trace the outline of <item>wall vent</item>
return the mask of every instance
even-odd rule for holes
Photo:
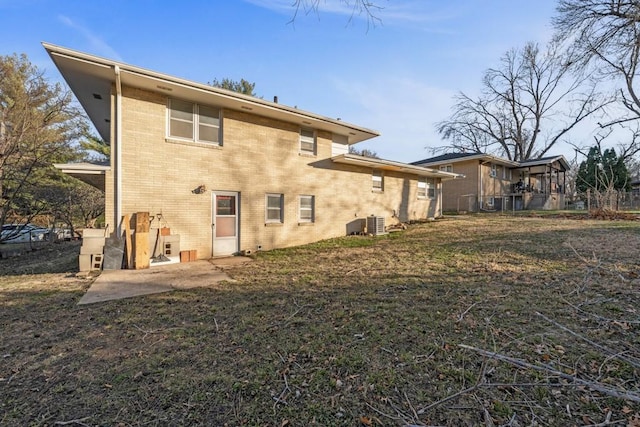
[[[377,216],[368,216],[367,219],[367,233],[374,235],[381,235],[386,234],[385,229],[385,218]]]

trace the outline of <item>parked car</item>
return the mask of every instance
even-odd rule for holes
[[[0,243],[23,243],[43,241],[49,240],[48,239],[50,231],[48,228],[39,227],[32,224],[4,224],[0,233]]]
[[[73,240],[74,236],[70,228],[53,228],[53,236],[54,236],[56,240]]]

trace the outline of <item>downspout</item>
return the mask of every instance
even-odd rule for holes
[[[442,178],[439,179],[438,192],[438,199],[439,203],[438,210],[439,211],[437,217],[441,218],[442,216],[443,218],[443,182]]]
[[[118,65],[114,66],[116,93],[116,106],[115,110],[116,120],[116,140],[114,146],[116,148],[115,153],[115,207],[114,212],[117,235],[122,236],[122,225],[120,220],[122,217],[122,174],[121,170],[122,166],[122,119],[121,115],[122,109],[122,93],[120,69]]]

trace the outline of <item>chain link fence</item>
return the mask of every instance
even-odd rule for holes
[[[588,190],[587,192],[578,194],[576,201],[568,203],[568,208],[581,209],[605,209],[619,211],[640,210],[640,191],[625,192],[612,190],[603,192],[599,191],[594,191]]]

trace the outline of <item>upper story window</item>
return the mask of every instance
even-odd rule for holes
[[[441,165],[439,168],[440,171],[451,172],[453,172],[453,168],[452,164],[447,164],[449,165]]]
[[[212,107],[175,99],[169,99],[169,120],[168,133],[169,137],[221,145],[220,118],[221,113],[219,108]]]
[[[491,164],[490,175],[492,177],[497,177],[497,165],[495,164]]]
[[[314,130],[310,129],[304,129],[304,128],[300,130],[300,152],[308,154],[316,154],[316,136]]]
[[[372,175],[372,190],[382,192],[384,188],[383,181],[383,175],[382,171],[378,170],[373,170]]]

